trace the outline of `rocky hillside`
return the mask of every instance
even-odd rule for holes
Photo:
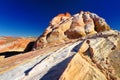
[[[8,51],[24,51],[24,50],[30,42],[37,40],[34,38],[28,38],[22,37],[24,38],[16,37],[9,37],[5,36],[7,37],[1,37],[0,40],[0,53]]]
[[[5,80],[120,80],[120,45],[119,47],[120,41],[120,32],[113,30],[111,30],[109,26],[105,20],[97,15],[93,13],[87,12],[83,12],[83,11],[79,13],[74,15],[73,16],[68,13],[63,14],[59,14],[59,15],[53,18],[48,27],[41,36],[39,36],[35,43],[33,47],[33,51],[25,53],[20,54],[3,60],[0,60],[0,79]]]
[[[17,37],[3,36],[1,37],[0,38],[0,60],[5,58],[6,57],[7,57],[18,54],[21,52],[22,53],[28,51],[28,46],[29,48],[31,44],[32,45],[31,43],[35,44],[32,42],[35,42],[36,38],[32,38],[18,37]],[[32,47],[31,48],[32,50]]]

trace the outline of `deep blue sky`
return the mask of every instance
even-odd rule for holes
[[[81,11],[81,10],[86,11],[94,12],[95,13],[104,18],[113,29],[115,29],[120,30],[120,0],[0,0],[0,36],[39,36],[45,29],[48,25],[50,20],[55,16],[60,13],[71,12],[69,13],[74,14]]]

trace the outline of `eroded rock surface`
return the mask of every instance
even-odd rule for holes
[[[120,58],[119,54],[120,48],[119,50],[119,45],[120,37],[119,32],[114,31],[110,30],[112,31],[108,31],[102,32],[87,38],[83,43],[80,48],[78,53],[74,56],[64,72],[61,77],[60,80],[119,80],[120,78],[119,74],[120,72],[119,66],[120,65],[116,65],[116,61],[119,64],[119,59],[114,59],[115,55],[118,55],[117,58],[119,57]]]
[[[43,55],[47,57],[43,57],[40,62],[37,63],[28,73],[28,74],[21,78],[19,79],[22,80],[119,80],[120,78],[120,74],[119,76],[120,71],[119,67],[120,67],[119,63],[120,59],[119,60],[120,56],[119,54],[120,50],[119,44],[120,42],[120,34],[118,31],[110,30],[109,31],[105,31],[92,35],[84,37],[86,38],[74,40],[73,41],[66,44],[66,46],[62,47],[59,49],[55,51],[51,51],[50,53],[46,54]]]
[[[104,19],[93,13],[87,12],[85,12],[81,11],[81,12],[76,14],[72,16],[68,13],[64,14],[60,14],[57,16],[53,18],[48,27],[41,36],[37,39],[36,43],[33,48],[36,49],[42,48],[46,46],[46,44],[56,44],[61,42],[62,43],[66,42],[66,40],[75,39],[91,34],[95,34],[95,33],[107,30],[110,30],[110,27],[109,26]]]

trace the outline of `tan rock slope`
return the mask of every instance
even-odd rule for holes
[[[120,48],[119,44],[120,40],[120,34],[119,32],[111,31],[106,31],[97,34],[91,37],[89,37],[85,40],[83,41],[82,45],[81,45],[79,50],[68,65],[66,69],[62,75],[60,79],[61,80],[120,80],[120,61],[120,53],[119,55]]]
[[[44,32],[38,39],[36,42],[36,45],[35,43],[34,48],[38,49],[44,47],[47,43],[51,43],[55,44],[56,43],[61,43],[59,42],[63,43],[67,40],[80,38],[81,37],[91,34],[95,34],[95,33],[107,30],[110,30],[110,27],[109,26],[104,19],[93,13],[87,12],[85,12],[81,11],[81,12],[76,14],[72,16],[68,13],[63,14],[59,14],[59,15],[53,18],[48,27]]]

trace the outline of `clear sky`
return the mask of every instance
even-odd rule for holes
[[[0,36],[39,36],[45,29],[48,25],[50,20],[55,16],[60,13],[70,12],[72,14],[77,14],[75,13],[82,11],[80,10],[93,12],[104,18],[110,26],[114,29],[120,30],[120,0],[0,0]]]

